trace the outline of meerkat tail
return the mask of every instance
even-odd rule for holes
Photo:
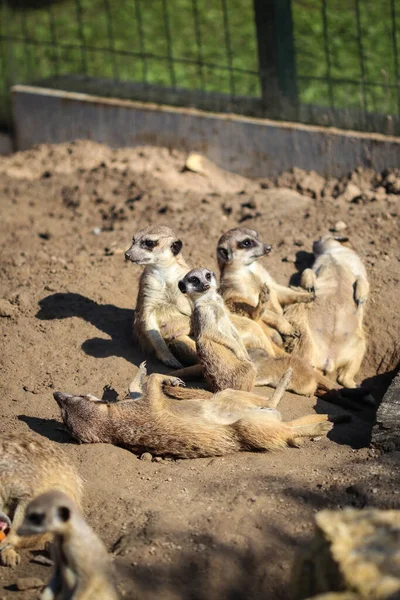
[[[135,377],[130,384],[128,389],[129,395],[132,399],[136,399],[143,394],[143,390],[147,375],[146,360],[139,365],[138,371]]]
[[[278,384],[271,397],[270,402],[270,407],[277,407],[289,385],[292,379],[293,375],[293,368],[289,367],[279,380]]]

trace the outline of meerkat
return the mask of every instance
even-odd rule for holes
[[[313,244],[313,250],[315,261],[312,269],[307,269],[302,273],[301,284],[315,295],[315,302],[308,305],[299,305],[291,307],[287,310],[286,316],[301,332],[300,338],[296,341],[293,353],[307,361],[316,368],[327,374],[337,373],[337,381],[346,388],[356,388],[355,377],[360,368],[366,349],[366,337],[363,325],[364,308],[369,294],[369,285],[366,270],[357,254],[341,244],[348,239],[327,234]]]
[[[313,300],[313,294],[307,291],[294,289],[278,284],[264,267],[259,263],[258,259],[269,254],[272,247],[260,241],[256,231],[245,228],[236,228],[228,231],[222,235],[218,242],[217,249],[217,258],[220,271],[220,292],[228,308],[234,313],[243,314],[264,324],[267,332],[278,345],[282,345],[282,336],[297,336],[296,328],[283,316],[284,308],[288,305],[301,302],[309,302]],[[269,298],[264,310],[260,311],[259,302],[260,294],[265,293],[265,287],[269,292]]]
[[[170,228],[162,226],[144,228],[136,233],[132,240],[132,244],[125,254],[126,259],[145,267],[140,279],[134,323],[134,335],[145,351],[153,351],[160,361],[173,368],[181,368],[182,364],[191,365],[198,363],[195,343],[190,334],[191,305],[187,298],[179,292],[178,283],[190,269],[181,253],[183,243]],[[232,315],[232,319],[239,330],[247,347],[262,348],[273,356],[275,352],[271,341],[257,323],[241,316]],[[261,298],[261,311],[265,301]]]
[[[270,400],[254,394],[230,389],[215,394],[205,393],[201,390],[181,388],[182,380],[167,375],[153,374],[147,377],[144,362],[129,389],[134,389],[133,397],[116,403],[94,402],[92,397],[55,392],[54,397],[60,408],[62,419],[69,432],[81,443],[109,443],[124,447],[136,453],[147,451],[160,456],[172,456],[178,458],[189,458],[217,456],[235,452],[253,450],[260,451],[272,450],[297,445],[301,437],[312,437],[326,433],[332,428],[332,424],[344,419],[325,415],[310,415],[288,422],[282,422],[277,407],[290,380],[291,369],[285,374]],[[180,400],[175,390],[184,391]],[[136,394],[142,389],[140,397]]]
[[[118,595],[114,585],[110,561],[106,549],[101,541],[81,515],[77,506],[65,493],[55,490],[51,490],[39,496],[30,502],[26,509],[24,520],[18,530],[18,535],[25,536],[53,534],[54,538],[51,547],[51,554],[54,564],[54,568],[51,579],[43,591],[40,600],[118,600]]]
[[[21,547],[33,547],[42,545],[48,540],[40,538],[20,538],[16,531],[22,522],[25,509],[30,500],[41,493],[54,488],[65,492],[79,504],[82,496],[82,481],[69,459],[57,445],[42,437],[29,433],[23,434],[0,434],[0,530],[7,534],[4,540],[0,543],[0,564],[13,567],[20,563],[20,556],[16,550]]]
[[[189,378],[199,374],[203,374],[212,391],[216,392],[228,388],[247,391],[251,391],[255,385],[270,385],[275,388],[283,374],[289,367],[293,368],[293,378],[288,389],[302,395],[311,395],[319,388],[327,392],[336,388],[334,384],[304,361],[289,355],[274,357],[269,356],[265,351],[258,349],[246,349],[237,330],[230,320],[229,315],[222,298],[218,292],[215,274],[206,268],[191,270],[179,283],[179,288],[183,294],[187,295],[193,304],[192,328],[200,361],[200,366],[174,371],[173,376]]]

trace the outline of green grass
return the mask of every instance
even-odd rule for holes
[[[230,80],[221,0],[197,0],[201,49],[196,42],[193,7],[194,0],[167,0],[173,64],[159,57],[168,57],[168,48],[162,0],[84,0],[80,0],[82,29],[80,29],[76,2],[70,0],[36,1],[42,6],[23,10],[7,8],[3,0],[0,18],[0,35],[20,39],[28,38],[43,44],[35,45],[16,41],[0,42],[0,121],[7,122],[9,118],[9,83],[30,83],[55,75],[82,74],[85,68],[89,77],[106,78],[170,86],[174,83],[177,87],[229,93],[233,83],[235,94],[259,98],[260,89],[257,75],[234,72]],[[309,76],[326,78],[327,72],[321,5],[322,0],[293,0],[293,13],[300,103],[330,106],[332,101],[336,108],[364,109],[371,112],[397,114],[397,92],[383,85],[396,83],[395,60],[392,38],[391,5],[393,1],[400,16],[400,0],[360,0],[360,18],[364,61],[365,81],[379,83],[377,87],[365,87],[364,103],[360,82],[361,74],[357,36],[355,0],[327,0],[327,17],[332,80],[351,79],[357,83],[333,82],[331,89],[325,81],[307,80]],[[233,67],[258,72],[257,50],[252,0],[227,0]],[[124,52],[148,53],[155,56],[144,61],[139,57],[98,50],[110,46],[111,35],[116,50]],[[204,63],[218,64],[221,68],[202,67],[178,61],[182,59],[197,60],[200,56]],[[137,17],[138,1],[141,7],[143,40],[140,34]],[[108,25],[107,6],[111,7],[111,32]],[[61,48],[63,44],[76,45],[76,49]],[[90,49],[82,50],[82,38]]]

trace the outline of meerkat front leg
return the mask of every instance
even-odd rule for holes
[[[316,284],[316,278],[315,274],[312,269],[308,268],[302,272],[301,279],[301,286],[309,292],[313,294],[315,294]]]
[[[278,383],[276,388],[273,393],[267,405],[272,408],[276,408],[279,404],[292,379],[293,375],[293,370],[290,366],[282,376]]]
[[[145,333],[154,350],[156,357],[166,365],[176,369],[182,368],[182,364],[176,359],[169,349],[161,334],[156,316],[153,312],[146,320],[146,328]]]
[[[17,531],[23,521],[25,509],[28,503],[20,500],[17,505],[14,514],[9,533],[0,545],[0,564],[7,566],[14,567],[18,565],[21,559],[19,554],[15,550],[21,538],[17,535]]]
[[[135,400],[141,397],[144,392],[144,387],[146,382],[147,374],[146,361],[143,361],[139,366],[138,372],[135,377],[130,384],[128,389],[129,397]]]

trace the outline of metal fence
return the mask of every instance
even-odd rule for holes
[[[234,0],[0,0],[0,124],[7,126],[11,123],[9,87],[18,82],[111,96],[195,107],[216,111],[230,112],[400,135],[400,87],[397,25],[400,17],[400,0]]]

